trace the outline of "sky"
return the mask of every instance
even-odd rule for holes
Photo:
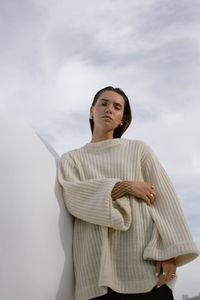
[[[133,120],[123,138],[138,139],[144,141],[151,147],[167,171],[177,191],[195,242],[200,248],[200,141],[199,137],[200,120],[200,86],[199,82],[200,74],[200,2],[196,0],[125,0],[87,0],[83,1],[53,0],[5,0],[0,2],[0,66],[0,107],[29,124],[36,132],[52,146],[59,155],[72,149],[78,148],[90,141],[89,110],[94,96],[99,89],[109,85],[122,88],[129,98],[132,110]],[[195,275],[200,272],[200,258],[178,270],[179,277],[175,292],[175,300],[181,300],[181,294],[195,296],[200,292],[200,288]]]

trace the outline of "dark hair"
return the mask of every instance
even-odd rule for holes
[[[98,91],[94,97],[92,104],[93,107],[96,103],[102,92],[103,93],[105,91],[113,91],[119,94],[124,98],[125,102],[124,112],[123,119],[123,124],[121,127],[120,125],[116,128],[115,129],[113,134],[113,138],[121,138],[122,134],[126,131],[130,124],[132,120],[132,114],[128,97],[126,95],[123,91],[123,90],[119,88],[115,88],[111,86],[108,86]],[[91,130],[93,134],[94,125],[94,123],[93,119],[89,119]]]

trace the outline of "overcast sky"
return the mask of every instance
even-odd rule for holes
[[[1,34],[0,53],[0,102],[2,108],[25,121],[60,154],[83,145],[92,139],[89,124],[89,109],[95,93],[100,89],[109,85],[122,88],[130,100],[133,116],[132,124],[123,136],[124,138],[139,139],[150,145],[164,166],[176,188],[195,241],[200,247],[200,140],[199,135],[200,99],[200,0],[103,0],[99,1],[91,0],[78,1],[58,0],[5,0],[0,2],[0,30]],[[200,258],[192,263],[179,269],[179,279],[175,292],[176,300],[181,300],[181,294],[197,295],[200,289],[195,275],[200,272]]]

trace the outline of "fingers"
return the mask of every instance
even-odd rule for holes
[[[136,197],[137,197],[143,200],[147,203],[148,206],[151,206],[154,202],[156,198],[156,194],[155,187],[151,184],[147,182],[133,182],[132,186],[131,187],[131,194]]]
[[[147,202],[148,205],[150,199],[150,207],[152,203],[153,204],[156,198],[156,194],[155,187],[149,183],[148,184],[147,195],[145,196],[147,196],[149,200]]]
[[[156,264],[155,276],[156,275],[158,277],[160,275],[161,269],[162,264],[161,261],[158,261]]]
[[[151,206],[152,204],[150,198],[146,196],[144,199],[148,206]]]
[[[160,262],[163,270],[162,274],[157,284],[157,286],[158,288],[165,284],[169,281],[176,277],[176,264],[175,259],[171,259],[164,261]],[[157,268],[157,265],[156,266]]]
[[[163,271],[163,272],[157,284],[157,288],[161,287],[163,285],[167,282],[167,272]]]
[[[150,203],[150,205],[154,203],[155,199],[153,194],[152,193],[148,193],[147,196],[148,200]]]
[[[176,278],[176,273],[172,273],[165,271],[163,271],[162,275],[159,280],[157,284],[157,288],[158,288],[165,284],[169,281],[173,279],[175,276]]]
[[[172,280],[175,276],[176,278],[176,273],[174,273],[168,272],[167,275],[166,282]]]
[[[156,194],[155,187],[152,185],[150,185],[149,189],[149,193],[153,195],[154,197],[155,198],[156,198]]]

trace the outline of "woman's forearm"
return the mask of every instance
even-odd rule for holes
[[[153,204],[156,198],[156,194],[155,187],[152,185],[150,183],[141,181],[142,182],[128,181],[124,181],[120,182],[117,182],[114,187],[111,193],[112,200],[114,201],[119,198],[124,196],[125,195],[132,195],[143,200],[147,203],[147,205],[151,206],[151,204]]]
[[[131,185],[132,187],[131,181],[123,181],[121,182],[117,182],[114,187],[111,193],[112,200],[114,201],[119,198],[123,197],[124,195],[131,194]]]

